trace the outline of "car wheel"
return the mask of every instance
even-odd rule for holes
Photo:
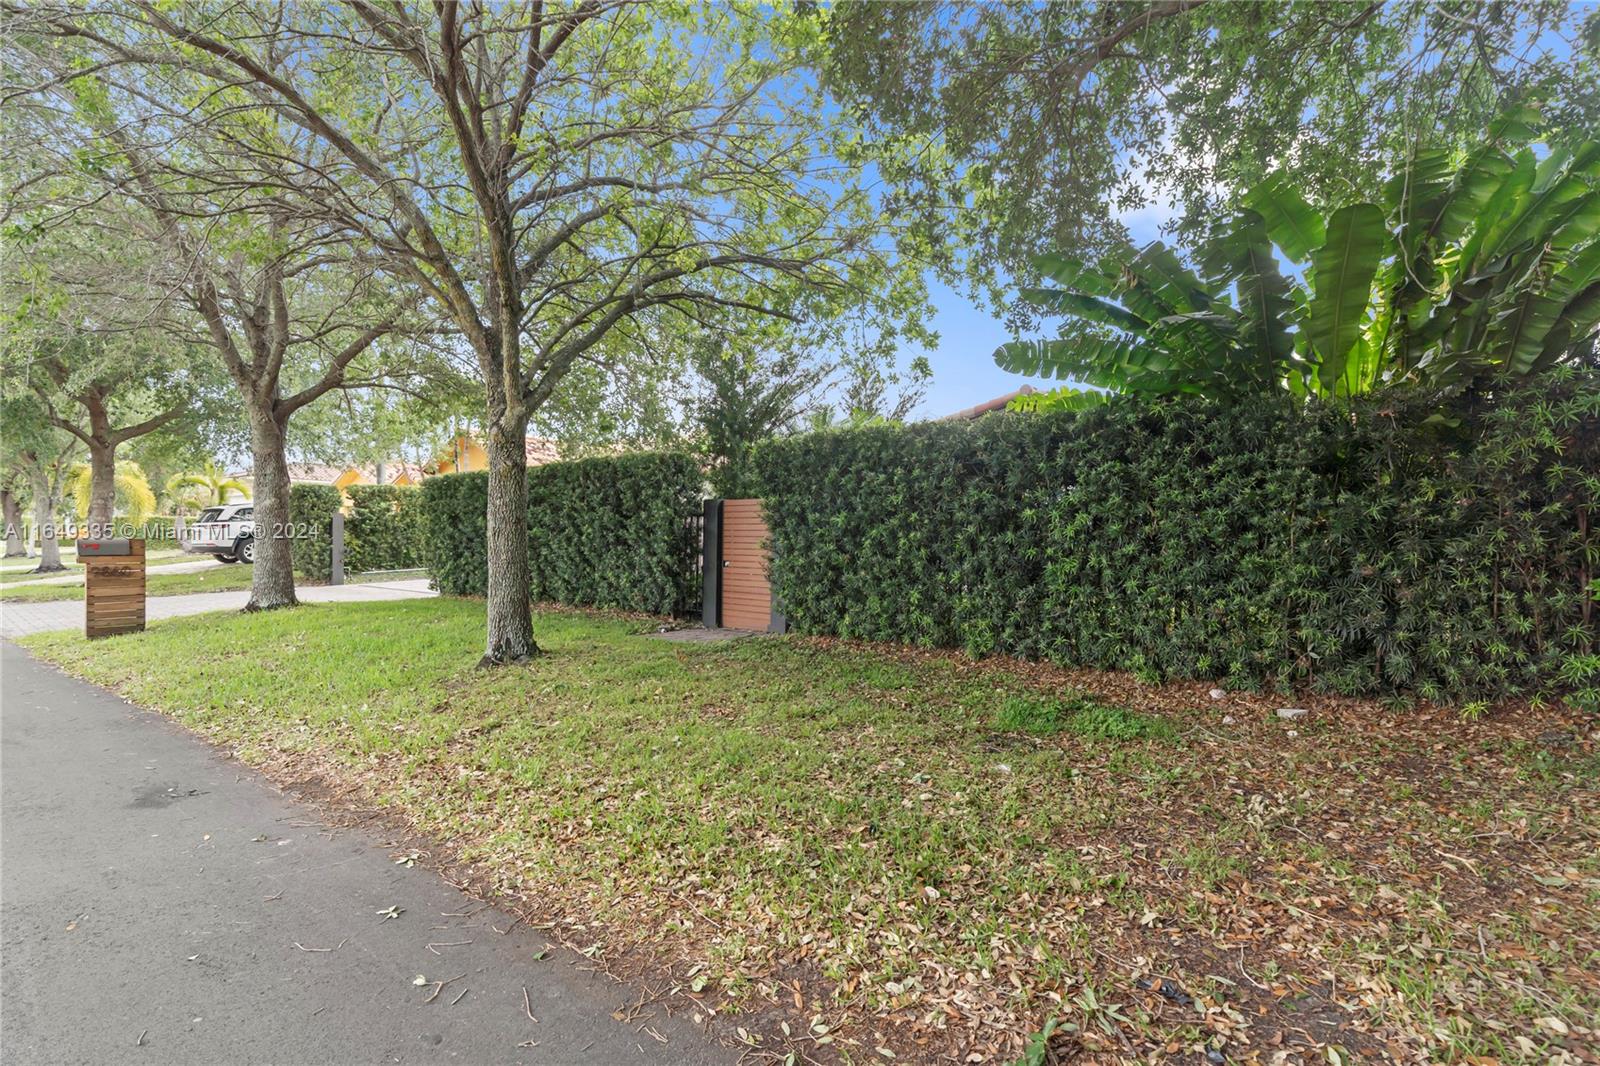
[[[237,560],[253,566],[254,558],[254,541],[253,537],[248,537],[241,540],[236,548]]]
[[[238,561],[235,556],[219,553],[214,553],[214,558],[221,563],[234,563]]]

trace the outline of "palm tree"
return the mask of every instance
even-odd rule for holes
[[[230,494],[235,492],[247,499],[250,494],[248,486],[239,480],[228,476],[210,460],[206,460],[202,472],[176,475],[167,482],[165,490],[176,506],[194,502],[199,507],[225,504]]]
[[[116,510],[136,526],[154,512],[158,503],[143,471],[136,462],[124,461],[117,464],[115,476]],[[74,500],[77,516],[81,520],[88,516],[92,486],[92,472],[89,464],[80,462],[74,465],[67,479],[65,489]]]

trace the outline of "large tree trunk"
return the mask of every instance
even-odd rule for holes
[[[114,535],[115,479],[115,445],[91,444],[90,449],[91,485],[90,502],[87,517],[87,535],[91,537],[109,537]]]
[[[525,417],[508,426],[506,416],[490,417],[487,447],[488,465],[487,536],[487,649],[480,666],[526,661],[540,652],[534,640],[529,599]]]
[[[17,498],[10,489],[0,489],[0,511],[3,511],[3,519],[5,527],[5,558],[28,557],[28,551],[21,527],[22,521],[21,507]]]
[[[40,562],[33,572],[51,572],[65,569],[61,561],[57,535],[56,518],[59,502],[59,488],[42,469],[30,470],[35,522],[40,537]]]
[[[290,537],[290,481],[286,462],[284,429],[271,414],[251,412],[252,455],[254,468],[253,511],[256,534],[251,596],[245,611],[266,610],[297,605]]]

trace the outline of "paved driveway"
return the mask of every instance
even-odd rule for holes
[[[611,1012],[642,997],[638,990],[586,973],[579,956],[547,944],[524,924],[501,936],[513,920],[462,895],[425,867],[397,865],[381,830],[333,830],[317,814],[164,718],[66,676],[8,643],[0,644],[0,819],[1,994],[5,1005],[0,1028],[6,1063],[732,1063],[736,1056],[708,1042],[681,1013],[670,1019],[659,1008],[624,1025]],[[433,984],[414,985],[415,977],[448,982],[429,1003]]]
[[[61,629],[81,629],[84,621],[84,602],[78,600],[34,603],[0,602],[0,637],[10,638]],[[392,581],[332,586],[308,586],[297,589],[297,595],[302,602],[352,602],[411,598],[436,595],[428,586],[427,579],[405,579]],[[214,611],[239,610],[249,601],[248,589],[218,592],[148,598],[146,613],[147,621]]]

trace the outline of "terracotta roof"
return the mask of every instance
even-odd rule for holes
[[[291,483],[327,484],[332,485],[349,469],[357,470],[356,484],[376,484],[376,467],[372,463],[353,467],[319,463],[288,463],[287,467]],[[384,462],[385,483],[392,483],[403,473],[409,473],[415,481],[423,476],[422,467],[405,460],[394,460]],[[253,469],[243,469],[229,474],[230,478],[253,479]]]
[[[1019,389],[1014,391],[943,417],[939,421],[973,420],[993,411],[1004,409],[1010,401],[1020,396],[1033,394],[1038,391],[1029,385],[1024,385]]]
[[[288,463],[287,467],[291,483],[333,484],[340,476],[346,468],[329,464],[305,463]],[[254,476],[252,470],[248,476]]]
[[[385,464],[385,475],[388,483],[392,484],[403,475],[409,475],[412,481],[420,481],[425,475],[421,465],[402,460]]]
[[[555,441],[545,438],[527,436],[524,441],[526,459],[529,466],[543,465],[557,461],[559,457],[558,447]]]

